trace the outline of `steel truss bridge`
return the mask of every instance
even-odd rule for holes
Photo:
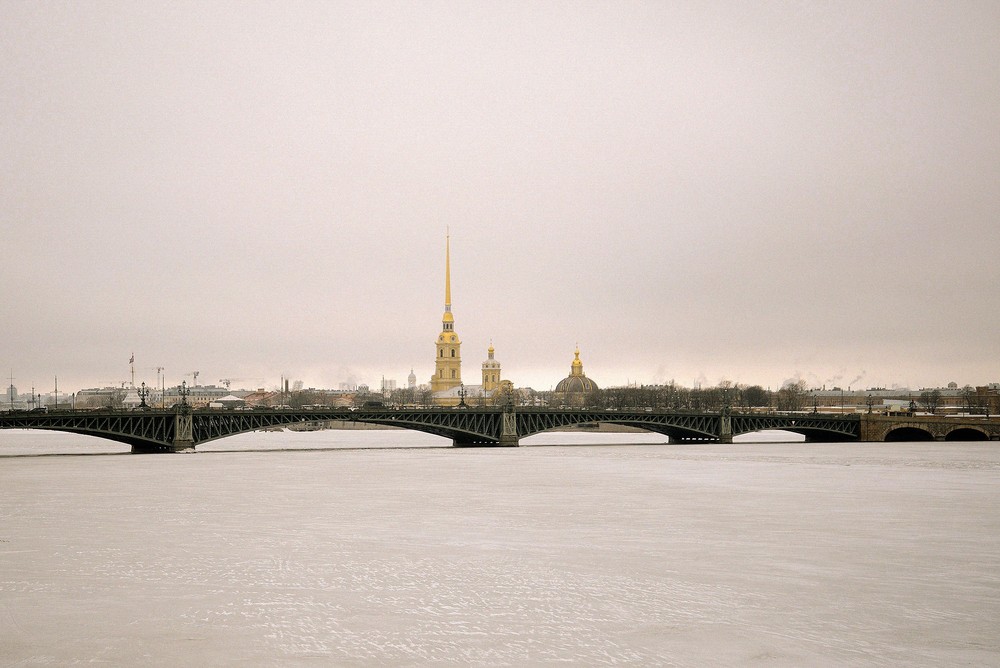
[[[178,410],[9,412],[0,414],[0,429],[44,429],[90,435],[129,444],[133,452],[162,452],[193,451],[200,444],[241,433],[266,429],[335,421],[385,425],[421,431],[450,439],[455,446],[516,446],[522,438],[545,431],[582,425],[609,424],[625,425],[665,435],[673,442],[731,442],[733,436],[761,430],[785,430],[805,435],[807,440],[828,442],[863,439],[860,415],[789,414],[742,414],[725,411],[712,413],[635,409],[616,410],[492,407],[482,408],[462,407],[458,408],[390,408],[279,410],[220,410],[210,409]]]

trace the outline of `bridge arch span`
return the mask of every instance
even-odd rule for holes
[[[717,440],[717,435],[701,430],[682,427],[684,426],[633,421],[626,419],[617,419],[609,420],[605,419],[593,424],[603,424],[616,425],[639,429],[648,433],[658,434],[666,437],[673,442],[684,442]],[[588,423],[576,423],[578,425]]]
[[[952,430],[945,435],[945,441],[986,441],[990,439],[989,434],[980,429],[972,427],[962,427]]]
[[[460,411],[466,419],[458,421],[449,418],[455,415],[449,411],[377,409],[365,409],[354,411],[343,409],[336,409],[328,411],[288,412],[278,410],[233,412],[199,412],[194,427],[193,440],[199,444],[239,433],[244,433],[270,427],[283,427],[314,422],[353,422],[410,429],[449,439],[456,445],[481,445],[498,444],[500,437],[499,414],[495,412]]]
[[[716,416],[693,414],[668,414],[638,411],[622,411],[589,409],[560,411],[536,410],[517,410],[517,433],[521,438],[548,431],[586,424],[614,424],[636,428],[648,432],[661,434],[675,441],[710,441],[718,439]]]
[[[918,442],[929,441],[934,441],[936,437],[929,431],[920,427],[906,426],[902,426],[890,430],[885,434],[884,442],[907,442],[914,441]]]
[[[778,415],[779,414],[761,415],[732,415],[732,432],[734,436],[764,431],[780,430],[801,435],[809,442],[836,442],[857,440],[859,421],[855,419],[846,420],[841,417],[818,414]]]

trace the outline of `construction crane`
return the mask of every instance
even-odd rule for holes
[[[200,373],[199,371],[195,371],[184,374],[186,376],[193,376],[193,380],[192,387],[197,386],[197,380]]]
[[[228,391],[231,387],[231,383],[235,382],[250,381],[259,382],[263,380],[259,378],[225,378],[218,381],[227,387],[226,388]]]

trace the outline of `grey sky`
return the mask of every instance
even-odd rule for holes
[[[588,374],[599,383],[732,380],[773,386],[798,375],[813,383],[921,386],[999,381],[1000,368],[1000,4],[995,2],[521,3],[0,2],[0,364],[19,386],[74,388],[124,380],[134,351],[138,379],[153,383],[160,365],[172,384],[197,368],[203,383],[227,377],[273,386],[281,373],[319,387],[386,378],[429,380],[442,310],[445,230],[451,229],[453,299],[467,382],[476,382],[491,338],[508,379],[545,390],[567,374],[577,342]]]

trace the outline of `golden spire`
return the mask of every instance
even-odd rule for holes
[[[445,297],[445,308],[446,312],[450,312],[451,308],[450,279],[450,229],[446,235],[446,274]]]
[[[444,332],[453,332],[454,326],[454,318],[451,312],[450,270],[450,230],[446,237],[446,265],[445,288],[445,309],[442,320]]]

